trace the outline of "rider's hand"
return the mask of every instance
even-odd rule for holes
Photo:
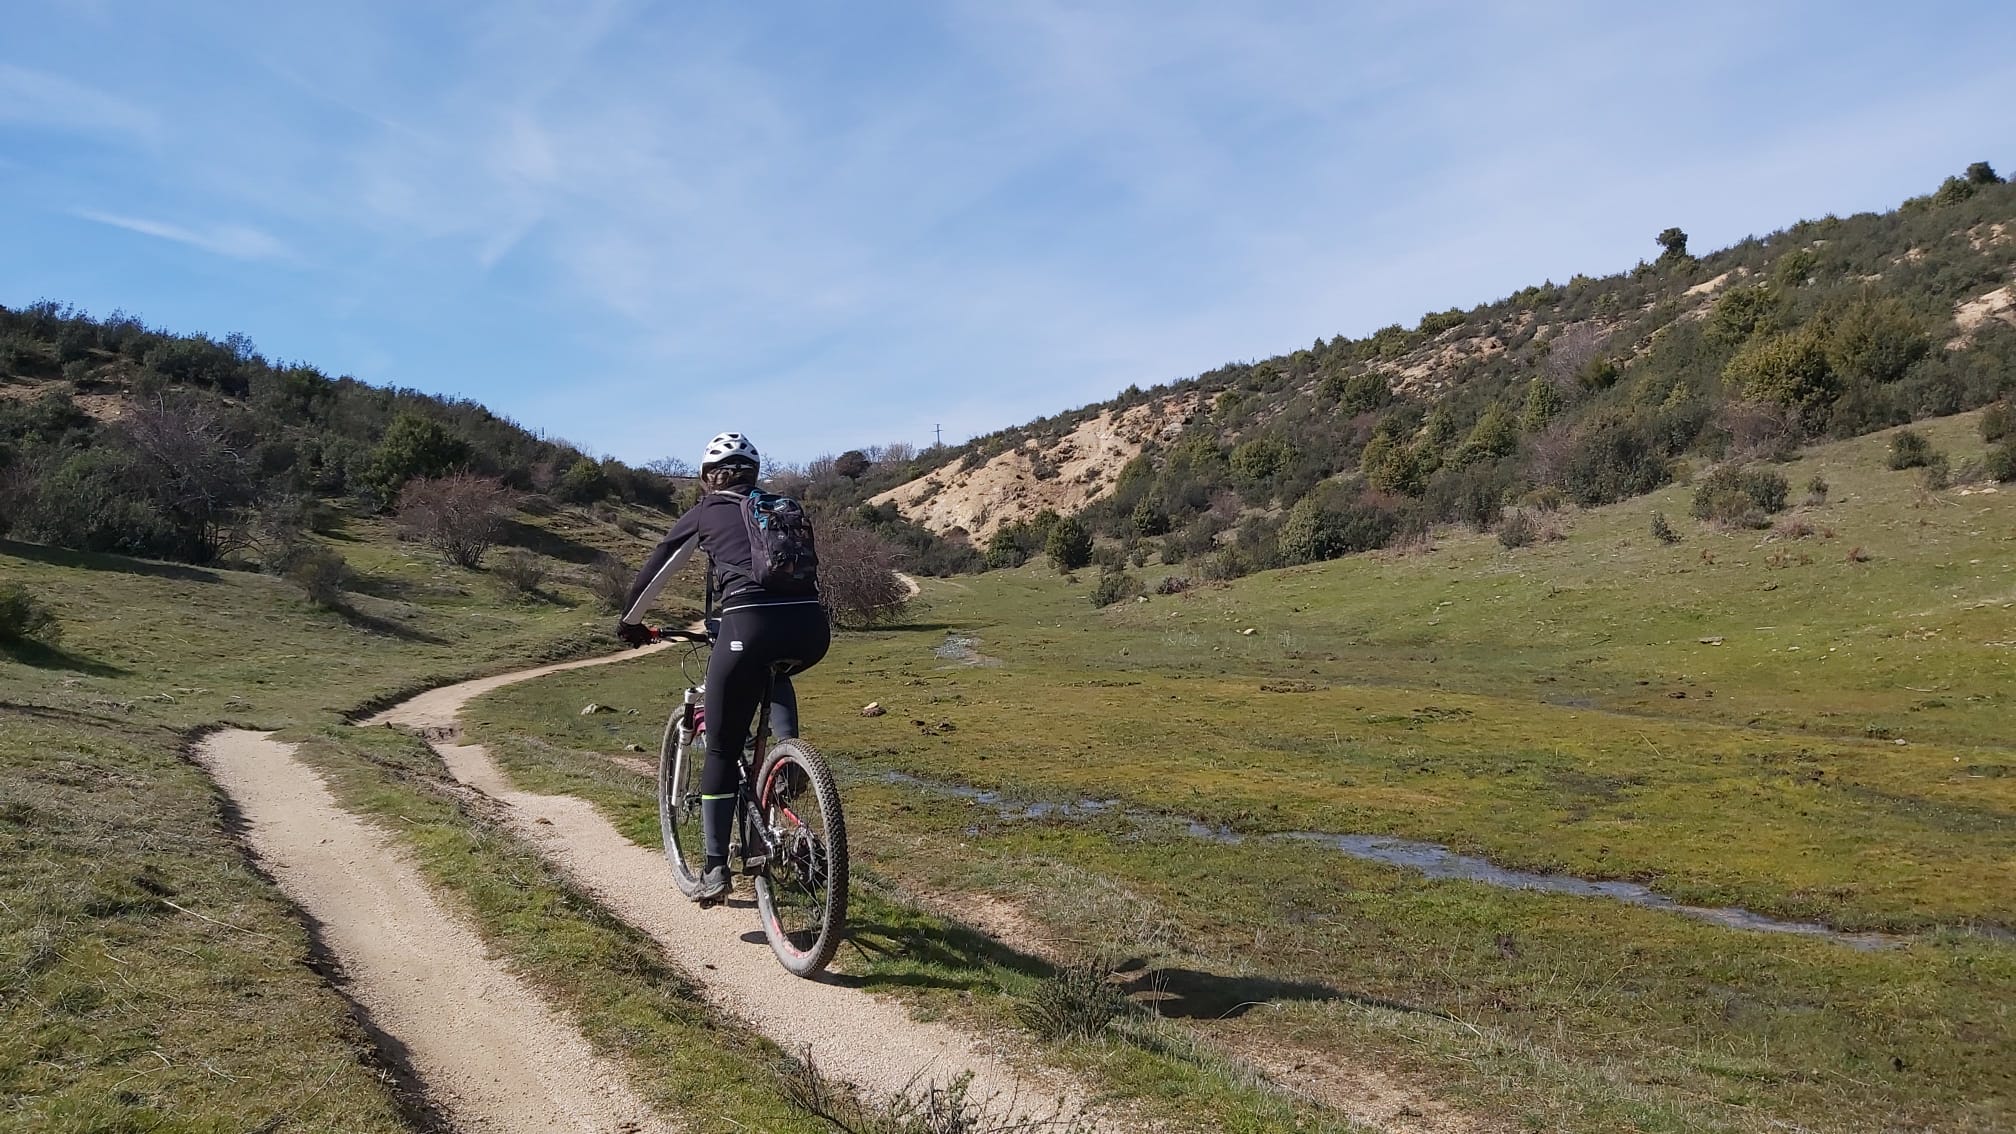
[[[633,647],[640,647],[650,642],[653,636],[651,629],[643,625],[619,621],[616,631],[616,636],[625,643]]]

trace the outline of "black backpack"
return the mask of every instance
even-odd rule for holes
[[[816,595],[818,562],[812,525],[801,504],[794,498],[752,489],[744,498],[741,506],[750,541],[752,581],[764,590],[779,594]]]

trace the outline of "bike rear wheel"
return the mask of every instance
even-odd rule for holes
[[[757,777],[756,797],[770,856],[765,869],[753,878],[764,933],[782,966],[797,976],[813,976],[830,962],[845,931],[848,896],[848,860],[845,825],[835,780],[825,759],[809,745],[796,739],[779,742],[771,748]]]
[[[699,890],[704,859],[700,797],[700,767],[704,760],[706,732],[697,732],[689,744],[680,746],[677,733],[683,707],[668,720],[661,744],[657,789],[659,814],[664,852],[680,892],[690,898]]]

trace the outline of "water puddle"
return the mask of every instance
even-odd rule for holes
[[[948,635],[946,641],[933,649],[933,654],[943,660],[966,666],[993,667],[1002,664],[999,659],[978,652],[978,637],[954,635]]]
[[[1819,937],[1861,949],[1880,949],[1903,944],[1902,938],[1884,934],[1843,932],[1818,923],[1785,921],[1740,908],[1704,907],[1681,903],[1634,882],[1589,880],[1567,875],[1537,873],[1504,868],[1480,857],[1457,853],[1440,844],[1390,837],[1308,832],[1294,832],[1273,837],[1314,843],[1358,859],[1410,869],[1434,880],[1465,880],[1499,887],[1611,899],[1646,908],[1670,912],[1729,928]]]
[[[1440,844],[1394,837],[1304,831],[1249,837],[1226,826],[1126,807],[1118,800],[1031,801],[1015,799],[1003,792],[932,780],[888,770],[879,774],[881,781],[991,809],[1001,820],[1076,820],[1115,816],[1146,829],[1167,830],[1173,818],[1177,830],[1192,838],[1232,847],[1253,840],[1309,842],[1353,858],[1411,870],[1433,880],[1462,880],[1500,887],[1615,900],[1645,908],[1672,913],[1732,929],[1817,937],[1865,951],[1902,945],[1908,939],[1890,934],[1844,932],[1819,923],[1782,920],[1741,908],[1697,906],[1679,902],[1635,882],[1590,880],[1568,875],[1539,873],[1506,868],[1480,857],[1458,853]],[[968,835],[980,834],[973,826]]]

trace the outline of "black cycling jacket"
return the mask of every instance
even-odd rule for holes
[[[815,596],[773,594],[757,586],[752,579],[752,554],[742,505],[749,488],[734,488],[707,493],[677,521],[652,552],[631,585],[621,618],[624,623],[637,624],[656,599],[666,581],[682,567],[696,548],[706,551],[724,610],[750,606],[817,604],[820,600]]]

